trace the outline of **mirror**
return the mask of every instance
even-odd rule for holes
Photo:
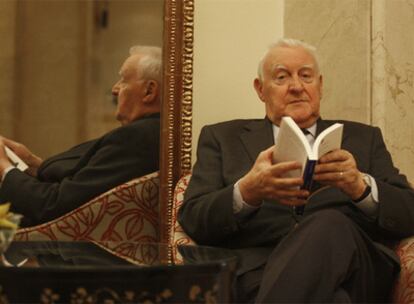
[[[163,95],[160,175],[161,241],[168,241],[168,231],[174,187],[179,177],[191,169],[192,76],[194,0],[132,0],[56,1],[52,0],[38,1],[0,1],[0,32],[2,36],[2,53],[0,57],[0,69],[2,73],[0,104],[2,108],[0,115],[0,133],[24,143],[42,157],[48,156],[103,133],[117,125],[116,121],[112,120],[114,109],[109,92],[119,70],[120,65],[127,55],[129,46],[137,43],[142,44],[163,45],[164,57]]]
[[[0,134],[14,139],[25,144],[35,153],[42,157],[48,157],[87,140],[98,137],[119,125],[114,116],[115,107],[111,93],[112,85],[118,80],[120,67],[128,55],[129,48],[136,44],[163,46],[163,24],[164,0],[103,0],[81,1],[63,0],[22,1],[12,0],[0,2],[0,32],[2,36],[2,48],[4,52],[0,56],[0,69],[2,73],[3,93],[0,97],[0,104],[2,108],[0,120]]]

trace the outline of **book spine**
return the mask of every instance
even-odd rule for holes
[[[306,190],[310,190],[312,185],[313,179],[313,175],[314,171],[317,161],[315,160],[308,160],[306,164],[305,169],[303,174],[303,178],[304,182],[302,187],[301,188]]]
[[[310,190],[312,186],[314,170],[317,162],[316,160],[308,160],[306,164],[305,169],[303,174],[303,178],[304,182],[301,188],[301,189]],[[304,211],[304,206],[296,206],[295,209],[295,213],[298,215],[302,215]]]

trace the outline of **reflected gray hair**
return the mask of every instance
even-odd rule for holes
[[[303,41],[295,39],[289,38],[282,38],[275,42],[270,45],[269,45],[268,49],[261,59],[260,59],[257,72],[259,80],[262,81],[263,79],[263,70],[264,60],[269,52],[274,49],[280,47],[292,47],[290,48],[298,47],[302,47],[306,51],[314,58],[316,66],[316,70],[319,74],[319,62],[316,47],[313,46]]]
[[[137,70],[144,79],[151,79],[156,80],[161,85],[162,71],[162,51],[160,47],[152,46],[145,46],[135,45],[130,48],[129,53],[130,55],[134,55],[138,54],[142,55],[138,63]]]

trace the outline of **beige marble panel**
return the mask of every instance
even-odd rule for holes
[[[13,109],[14,95],[15,59],[15,33],[16,29],[15,25],[16,13],[16,0],[9,0],[7,1],[0,1],[0,34],[1,40],[0,63],[0,123],[0,135],[10,137],[14,137],[13,118],[14,113]]]
[[[44,157],[59,152],[79,142],[80,129],[84,120],[82,116],[83,99],[81,87],[82,88],[84,69],[81,58],[83,54],[82,27],[84,20],[83,11],[84,1],[62,1],[45,0],[41,1],[18,1],[18,10],[17,21],[18,27],[16,39],[17,44],[17,76],[16,104],[17,108],[15,120],[17,129],[16,139],[24,143],[36,153]]]
[[[324,79],[324,93],[322,101],[322,117],[327,118],[338,118],[370,123],[370,0],[285,0],[285,12],[284,21],[285,37],[300,39],[317,46]]]
[[[396,165],[408,176],[410,180],[414,181],[414,92],[414,42],[413,38],[414,26],[414,0],[375,0],[372,7],[373,27],[372,50],[373,74],[373,108],[372,115],[374,124],[381,127],[388,147],[393,156]]]

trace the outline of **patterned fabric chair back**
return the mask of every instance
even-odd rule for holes
[[[135,179],[114,188],[88,202],[69,213],[49,222],[35,226],[18,230],[15,236],[16,240],[44,241],[51,240],[67,241],[72,240],[109,241],[159,242],[159,210],[158,205],[159,183],[159,173],[155,172]]]

